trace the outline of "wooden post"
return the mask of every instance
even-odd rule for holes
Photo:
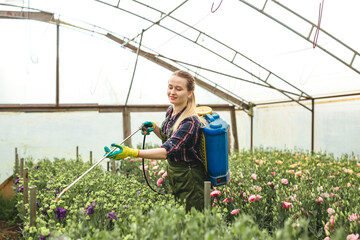
[[[107,164],[107,171],[111,170],[110,169],[110,161],[108,161]]]
[[[20,175],[21,179],[23,176],[23,172],[24,162],[24,158],[21,158],[20,163]]]
[[[28,202],[28,168],[26,168],[24,169],[23,182],[23,204],[24,216],[26,215],[25,204],[29,203]]]
[[[232,130],[232,134],[234,138],[234,150],[237,151],[239,150],[239,145],[237,132],[236,115],[235,107],[233,106],[230,111],[231,115],[231,122]],[[229,134],[230,136],[230,132],[229,130]]]
[[[210,195],[211,183],[210,181],[204,181],[204,209],[206,209],[210,208],[211,204],[211,199]]]
[[[115,160],[113,159],[111,160],[112,166],[112,173],[115,174],[116,173]]]
[[[79,148],[77,145],[76,150],[76,159],[78,162],[79,159],[79,155],[78,157],[79,153]]]
[[[92,166],[92,151],[90,151],[90,163]]]
[[[36,226],[36,186],[31,186],[30,189],[30,226]]]
[[[18,174],[19,172],[19,161],[18,157],[17,148],[15,148],[15,174]]]

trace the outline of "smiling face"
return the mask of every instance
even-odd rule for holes
[[[192,93],[192,91],[188,91],[187,84],[187,80],[184,78],[174,75],[172,75],[170,79],[169,78],[167,93],[170,103],[171,103],[176,106],[184,106],[187,104],[188,98]]]

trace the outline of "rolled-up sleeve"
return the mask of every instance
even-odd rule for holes
[[[170,159],[174,161],[178,161],[182,159],[182,152],[185,151],[185,147],[186,145],[193,136],[196,130],[196,123],[194,119],[190,117],[186,118],[180,123],[178,128],[172,135],[161,147],[165,148],[167,152],[167,159]]]

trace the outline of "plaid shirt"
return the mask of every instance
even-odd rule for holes
[[[181,161],[190,162],[201,161],[199,149],[200,149],[200,140],[199,136],[200,128],[201,124],[199,120],[196,116],[192,116],[188,117],[181,121],[177,130],[172,132],[172,128],[177,119],[185,109],[185,108],[181,111],[173,116],[171,116],[174,107],[170,106],[166,113],[166,118],[162,125],[161,130],[168,138],[161,146],[167,150],[167,159],[177,162]]]

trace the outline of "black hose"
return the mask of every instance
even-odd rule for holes
[[[150,186],[152,185],[150,185],[148,180],[146,176],[145,169],[144,158],[142,158],[142,164],[144,177],[148,186],[150,187],[150,189],[157,193],[161,195],[165,195],[166,194],[158,191],[157,191]],[[145,149],[145,144],[146,134],[144,134],[143,145],[143,149]]]

